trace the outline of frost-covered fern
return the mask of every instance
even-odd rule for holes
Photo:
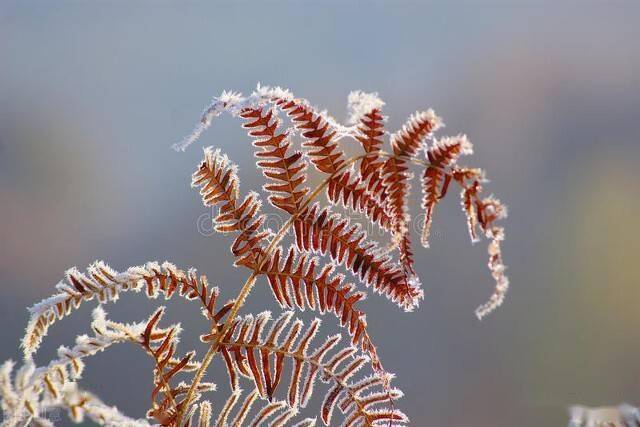
[[[570,408],[570,419],[568,427],[640,427],[640,409],[627,404],[622,404],[616,407],[603,407],[591,408],[583,406],[574,406]]]
[[[258,166],[266,180],[261,192],[241,193],[237,166],[217,146],[204,149],[204,159],[193,174],[191,186],[198,189],[204,205],[218,208],[214,230],[232,236],[231,250],[235,267],[247,269],[248,278],[234,299],[221,303],[220,294],[229,295],[238,287],[229,284],[213,287],[193,269],[184,271],[170,263],[149,263],[119,272],[98,261],[84,271],[71,268],[53,296],[33,306],[23,341],[24,364],[16,371],[14,361],[5,362],[0,370],[0,392],[5,426],[50,424],[42,414],[52,408],[66,408],[76,423],[87,418],[104,425],[238,425],[311,426],[316,424],[353,426],[404,425],[410,421],[397,405],[403,393],[391,385],[393,377],[383,366],[361,302],[368,287],[408,312],[417,308],[424,295],[416,270],[409,202],[414,172],[421,178],[423,218],[421,243],[429,247],[429,231],[439,203],[456,185],[472,242],[488,239],[489,268],[496,284],[494,294],[475,312],[480,319],[501,304],[508,286],[500,248],[505,232],[498,222],[506,216],[506,209],[496,198],[483,196],[484,174],[480,169],[463,166],[459,160],[473,151],[466,135],[436,138],[433,134],[444,125],[433,110],[414,113],[400,130],[390,133],[385,130],[384,104],[377,95],[354,91],[349,97],[349,119],[345,126],[287,90],[259,86],[250,96],[225,91],[208,106],[194,132],[174,147],[184,151],[224,112],[239,118],[251,138]],[[121,342],[138,347],[150,357],[154,365],[148,420],[130,419],[78,385],[86,358]],[[150,297],[189,299],[206,318],[201,338],[209,349],[203,357],[178,351],[179,325],[162,325],[163,306],[138,324],[123,324],[108,320],[102,307],[130,290]],[[89,301],[96,301],[90,336],[79,336],[73,346],[59,348],[58,358],[39,368],[31,360],[51,326]],[[282,312],[239,315],[243,305],[254,286],[269,286]],[[323,335],[320,319],[305,323],[295,317],[299,309],[335,315],[344,334]],[[265,228],[264,198],[286,218],[283,226],[274,232]],[[300,418],[316,389],[324,389],[325,396],[315,418]],[[221,357],[227,369],[227,380],[204,378],[214,357]],[[372,239],[366,232],[373,225],[383,233],[383,239]],[[310,170],[322,177],[319,185],[311,186]],[[350,157],[345,154],[359,148],[360,154]],[[361,221],[352,220],[350,213],[357,213]],[[328,204],[318,197],[324,193]]]

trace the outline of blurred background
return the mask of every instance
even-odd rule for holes
[[[471,246],[456,197],[449,198],[436,212],[431,250],[415,248],[426,297],[419,310],[409,315],[375,294],[366,301],[369,325],[386,367],[397,374],[396,385],[407,394],[398,404],[417,426],[565,426],[568,405],[640,404],[640,289],[638,213],[640,209],[640,6],[636,1],[566,2],[451,2],[445,6],[424,2],[246,2],[0,2],[0,359],[21,359],[18,344],[28,317],[26,307],[50,295],[66,269],[103,259],[118,270],[150,260],[169,260],[182,267],[195,266],[232,299],[248,274],[233,268],[226,236],[208,236],[203,227],[209,214],[188,184],[205,145],[218,145],[240,165],[243,191],[261,186],[249,142],[237,120],[227,117],[212,127],[198,144],[179,154],[168,147],[189,132],[212,97],[227,88],[248,93],[259,83],[284,86],[343,120],[350,90],[377,91],[387,104],[388,130],[396,130],[413,111],[433,107],[448,125],[442,134],[468,133],[477,153],[466,162],[486,169],[491,182],[487,187],[510,207],[504,251],[512,288],[503,307],[479,323],[472,311],[491,294],[493,285],[487,270],[485,244]],[[91,360],[82,384],[132,416],[142,417],[149,403],[151,362],[140,351],[124,346]],[[70,344],[77,333],[88,330],[89,303],[79,314],[54,326],[37,359],[44,364],[61,344]],[[131,321],[147,317],[156,303],[132,295],[107,308],[113,318]],[[205,322],[187,303],[175,302],[172,318],[181,319],[186,330],[183,351],[195,342]],[[275,307],[264,282],[253,294],[245,311]],[[223,396],[228,388],[219,365],[212,372]],[[335,327],[335,319],[326,316],[326,327]]]

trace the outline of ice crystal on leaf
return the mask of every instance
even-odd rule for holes
[[[412,179],[420,176],[423,216],[421,243],[429,247],[430,228],[438,206],[451,186],[457,186],[471,241],[488,239],[489,271],[496,284],[492,297],[475,311],[480,319],[502,304],[508,285],[501,250],[505,229],[497,223],[506,216],[506,208],[496,197],[483,195],[484,171],[459,164],[463,156],[472,155],[473,147],[466,136],[433,137],[444,124],[432,109],[414,113],[400,130],[390,134],[385,128],[384,103],[376,93],[352,92],[348,99],[349,117],[345,125],[285,89],[260,85],[249,96],[227,91],[212,100],[192,133],[173,147],[184,151],[224,112],[239,119],[251,141],[258,168],[266,180],[261,192],[240,190],[239,169],[220,148],[205,147],[203,160],[193,172],[191,186],[197,189],[204,205],[218,210],[213,219],[214,230],[232,237],[230,249],[236,267],[246,269],[249,276],[236,298],[223,303],[219,295],[232,293],[237,287],[227,283],[215,288],[193,269],[183,270],[170,263],[151,262],[119,272],[98,261],[83,272],[76,268],[69,269],[51,297],[33,306],[22,345],[26,361],[14,374],[14,361],[5,362],[0,368],[0,394],[7,427],[29,423],[48,425],[41,413],[53,407],[67,408],[73,422],[88,418],[100,424],[141,426],[153,423],[164,426],[259,425],[306,427],[316,425],[374,426],[407,425],[408,417],[396,406],[403,393],[391,385],[393,375],[385,369],[361,303],[368,287],[406,311],[414,311],[425,296],[415,266],[410,208]],[[138,347],[150,357],[154,367],[147,420],[130,419],[78,385],[87,358],[122,342]],[[205,355],[178,351],[180,324],[164,325],[164,307],[159,307],[140,323],[124,324],[109,320],[101,305],[117,301],[120,295],[130,291],[143,293],[149,298],[183,298],[192,302],[207,320],[200,339],[209,347]],[[32,359],[51,326],[89,301],[97,301],[89,335],[80,335],[73,346],[60,346],[56,359],[44,366],[36,366]],[[240,315],[240,310],[256,283],[269,287],[282,312],[272,318],[270,312]],[[295,313],[306,309],[321,315],[332,313],[344,334],[325,335],[319,318],[304,323]],[[217,386],[206,378],[208,365],[218,356],[226,366],[226,379]],[[266,209],[275,208],[286,220],[276,232],[266,229]],[[307,407],[317,389],[324,389],[324,399],[315,417],[301,419],[299,414],[313,411]],[[367,233],[373,224],[380,235],[374,238]],[[310,174],[312,170],[321,177],[319,185]],[[318,197],[325,192],[327,203]],[[355,148],[361,153],[349,157]]]
[[[349,113],[348,124],[352,125],[356,125],[366,118],[367,114],[369,114],[373,111],[380,111],[385,104],[379,97],[377,93],[367,93],[360,91],[352,91],[348,97],[348,109]]]

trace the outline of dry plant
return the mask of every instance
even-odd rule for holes
[[[582,406],[572,406],[569,411],[570,415],[570,419],[568,427],[640,427],[640,409],[625,403],[618,406],[600,407],[593,408]]]
[[[193,175],[192,187],[198,188],[205,206],[219,208],[213,223],[217,232],[234,235],[231,250],[237,267],[246,268],[250,274],[234,300],[220,304],[220,291],[194,270],[181,270],[172,264],[151,262],[119,272],[98,261],[82,272],[74,268],[66,271],[66,280],[56,285],[57,294],[29,308],[31,316],[22,343],[25,361],[13,375],[14,362],[5,362],[0,371],[0,391],[6,426],[51,424],[42,414],[52,408],[66,408],[75,422],[85,417],[104,425],[232,425],[313,426],[317,418],[295,419],[300,409],[308,404],[319,378],[327,390],[318,414],[324,425],[367,426],[408,424],[408,418],[395,406],[402,393],[391,385],[392,376],[383,366],[360,302],[365,296],[362,287],[370,287],[408,312],[416,308],[424,295],[414,267],[408,202],[413,169],[419,169],[422,186],[422,245],[428,248],[430,228],[437,204],[457,185],[472,242],[488,238],[489,268],[496,283],[494,295],[475,312],[480,319],[502,303],[508,284],[499,246],[505,234],[496,222],[507,214],[499,200],[481,195],[485,177],[482,170],[459,165],[459,157],[473,153],[466,135],[435,139],[432,134],[443,125],[432,110],[415,113],[400,130],[389,135],[385,129],[384,103],[374,94],[354,92],[349,96],[350,119],[345,126],[284,89],[259,86],[249,97],[226,91],[212,102],[193,133],[175,147],[184,150],[210,126],[214,118],[225,112],[240,118],[253,141],[257,165],[267,179],[263,189],[271,205],[284,213],[288,219],[277,232],[266,229],[260,194],[253,192],[241,196],[237,167],[219,149],[205,148],[204,159]],[[86,358],[113,345],[127,342],[139,347],[154,361],[154,385],[146,421],[130,419],[77,385]],[[164,307],[158,308],[147,320],[130,325],[109,320],[101,307],[128,291],[143,292],[150,298],[181,296],[196,303],[208,322],[200,339],[209,346],[203,358],[177,352],[180,325],[161,326]],[[80,335],[72,347],[60,347],[57,359],[37,368],[32,358],[51,325],[90,300],[98,300],[91,324],[92,336]],[[240,310],[258,279],[265,278],[283,312],[272,319],[270,312],[239,316]],[[207,398],[217,388],[204,378],[212,360],[218,355],[225,363],[230,389],[227,399],[213,404]],[[293,312],[306,309],[335,315],[344,333],[314,340],[321,327],[318,318],[305,325]],[[363,227],[374,227],[385,237],[379,241],[367,237]],[[312,180],[309,169],[314,167],[322,180],[313,190],[307,184]],[[360,214],[363,224],[353,222],[348,212]],[[362,153],[348,158],[344,152],[357,150]],[[382,151],[387,135],[391,151]],[[302,152],[292,145],[300,139]]]

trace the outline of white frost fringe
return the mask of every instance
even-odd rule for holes
[[[226,112],[237,117],[243,109],[261,107],[276,100],[295,100],[304,105],[310,105],[308,101],[302,98],[295,98],[289,90],[280,87],[262,86],[259,82],[256,88],[249,96],[243,96],[240,92],[223,91],[221,95],[213,98],[210,104],[203,112],[200,121],[196,125],[193,131],[182,140],[172,145],[173,149],[177,151],[185,151],[191,144],[195,143],[210,126],[215,118]],[[351,126],[346,126],[340,123],[326,112],[313,108],[314,112],[329,124],[336,132],[336,138],[352,135],[357,131],[354,125],[368,107],[385,105],[374,92],[370,94],[359,91],[354,91],[349,96],[349,104],[350,118],[348,122]],[[291,133],[295,129],[290,129]]]
[[[495,227],[487,231],[487,238],[492,239],[488,246],[488,251],[490,259],[488,265],[496,284],[494,292],[487,302],[476,309],[475,313],[479,320],[498,308],[503,302],[509,287],[509,280],[505,273],[506,267],[502,261],[500,242],[504,241],[504,230],[499,227]]]
[[[60,407],[75,408],[71,415],[74,421],[81,422],[84,412],[92,419],[106,425],[123,425],[136,426],[149,425],[144,421],[137,421],[120,414],[116,408],[107,406],[92,395],[78,390],[75,381],[80,378],[84,367],[83,359],[96,354],[117,343],[137,341],[145,329],[146,322],[125,325],[107,320],[105,311],[98,306],[93,312],[91,326],[94,332],[94,336],[81,335],[76,338],[76,344],[71,348],[61,346],[58,350],[58,359],[53,360],[47,366],[36,367],[32,359],[28,358],[16,374],[15,380],[11,382],[11,373],[15,365],[13,361],[7,361],[0,368],[0,396],[5,420],[1,427],[12,427],[33,421],[37,425],[53,425],[46,417],[47,410]],[[87,400],[87,406],[78,404]]]
[[[348,109],[349,113],[348,124],[353,125],[358,124],[365,115],[375,109],[380,109],[386,104],[379,98],[378,93],[367,93],[360,91],[352,91],[348,97]]]
[[[570,419],[568,427],[596,427],[600,426],[629,427],[640,426],[640,409],[627,404],[622,404],[616,407],[605,407],[591,408],[584,406],[573,406],[569,409]]]
[[[76,309],[84,302],[97,299],[102,303],[117,300],[121,292],[130,291],[138,292],[144,288],[146,283],[145,278],[156,277],[160,274],[181,277],[186,275],[173,264],[168,262],[160,264],[156,262],[149,262],[143,265],[131,267],[123,272],[117,272],[101,261],[97,261],[90,266],[87,274],[80,272],[76,267],[69,269],[66,273],[67,280],[57,284],[56,289],[58,293],[36,304],[29,309],[31,315],[22,344],[26,360],[30,358],[38,348],[49,327],[58,320],[68,315],[72,310]],[[78,290],[72,283],[81,283],[83,291]],[[155,298],[159,295],[157,291],[149,297]],[[188,274],[195,274],[191,270]]]

